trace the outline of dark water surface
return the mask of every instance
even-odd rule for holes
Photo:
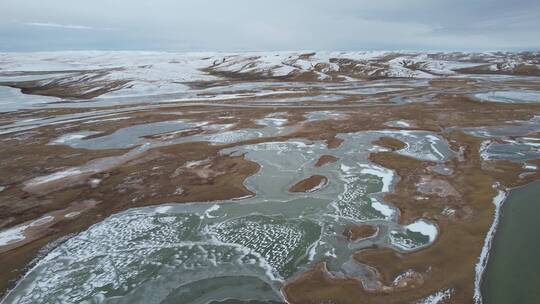
[[[527,304],[540,303],[540,190],[540,180],[511,191],[509,196],[503,206],[502,214],[482,286],[484,303],[489,304],[503,304],[514,303]]]

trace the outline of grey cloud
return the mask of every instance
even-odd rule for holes
[[[151,1],[129,0],[98,0],[90,1],[54,0],[45,1],[23,0],[5,0],[0,3],[0,42],[0,50],[85,49],[130,49],[196,51],[274,50],[356,50],[393,49],[430,50],[477,50],[540,49],[540,2],[528,0],[507,1],[499,0],[387,0],[383,1],[363,0],[298,0],[294,1],[278,0],[159,0]],[[116,29],[112,31],[84,31],[85,36],[70,34],[69,29]],[[21,26],[26,23],[41,24],[44,26]]]
[[[27,25],[42,27],[62,28],[65,29],[85,30],[90,30],[94,29],[93,27],[81,25],[66,24],[50,23],[33,22],[24,23]]]

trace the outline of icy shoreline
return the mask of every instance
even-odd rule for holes
[[[500,218],[500,212],[504,202],[507,197],[507,192],[499,189],[497,195],[493,199],[493,203],[495,206],[494,219],[486,236],[482,250],[478,262],[475,267],[475,272],[474,293],[473,297],[475,304],[482,304],[483,302],[481,291],[481,284],[484,273],[489,259],[490,251]]]

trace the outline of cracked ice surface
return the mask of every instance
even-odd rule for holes
[[[382,132],[360,132],[338,135],[344,142],[336,149],[328,149],[323,141],[294,140],[261,143],[222,149],[221,154],[244,154],[247,159],[261,164],[260,171],[246,179],[245,185],[257,195],[237,201],[213,202],[209,204],[173,204],[133,209],[112,216],[58,246],[35,265],[8,296],[8,301],[20,303],[75,302],[101,302],[115,299],[143,301],[147,303],[159,303],[182,290],[189,290],[195,285],[221,286],[226,283],[243,282],[241,277],[255,278],[270,288],[270,299],[280,299],[279,288],[283,281],[313,262],[326,259],[331,270],[350,275],[351,268],[346,267],[348,259],[357,248],[347,246],[338,237],[345,225],[372,222],[381,227],[379,234],[370,241],[380,246],[412,250],[429,245],[436,238],[437,228],[423,219],[408,226],[399,226],[393,207],[382,200],[383,194],[391,190],[396,180],[394,172],[371,163],[368,159],[369,153],[385,150],[372,144],[377,138],[389,135]],[[316,192],[292,194],[288,190],[291,185],[314,174],[328,176],[328,185]],[[319,168],[314,165],[321,155],[333,154],[340,160]],[[410,131],[402,140],[411,142],[433,134]],[[223,299],[229,297],[217,289],[213,291],[212,299]],[[194,294],[189,295],[198,299],[193,303],[207,303]]]

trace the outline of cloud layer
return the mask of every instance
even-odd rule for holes
[[[31,26],[46,27],[59,28],[68,29],[87,30],[93,30],[94,28],[89,26],[79,25],[68,24],[48,23],[34,22],[30,22],[28,23],[24,23]]]
[[[503,0],[406,0],[387,0],[383,1],[361,0],[287,0],[159,0],[151,1],[129,0],[99,0],[87,1],[57,0],[42,1],[26,0],[5,0],[0,2],[0,51],[22,51],[76,49],[122,49],[193,51],[291,50],[377,50],[381,49],[438,50],[515,50],[540,48],[540,2],[528,0],[507,1]]]

